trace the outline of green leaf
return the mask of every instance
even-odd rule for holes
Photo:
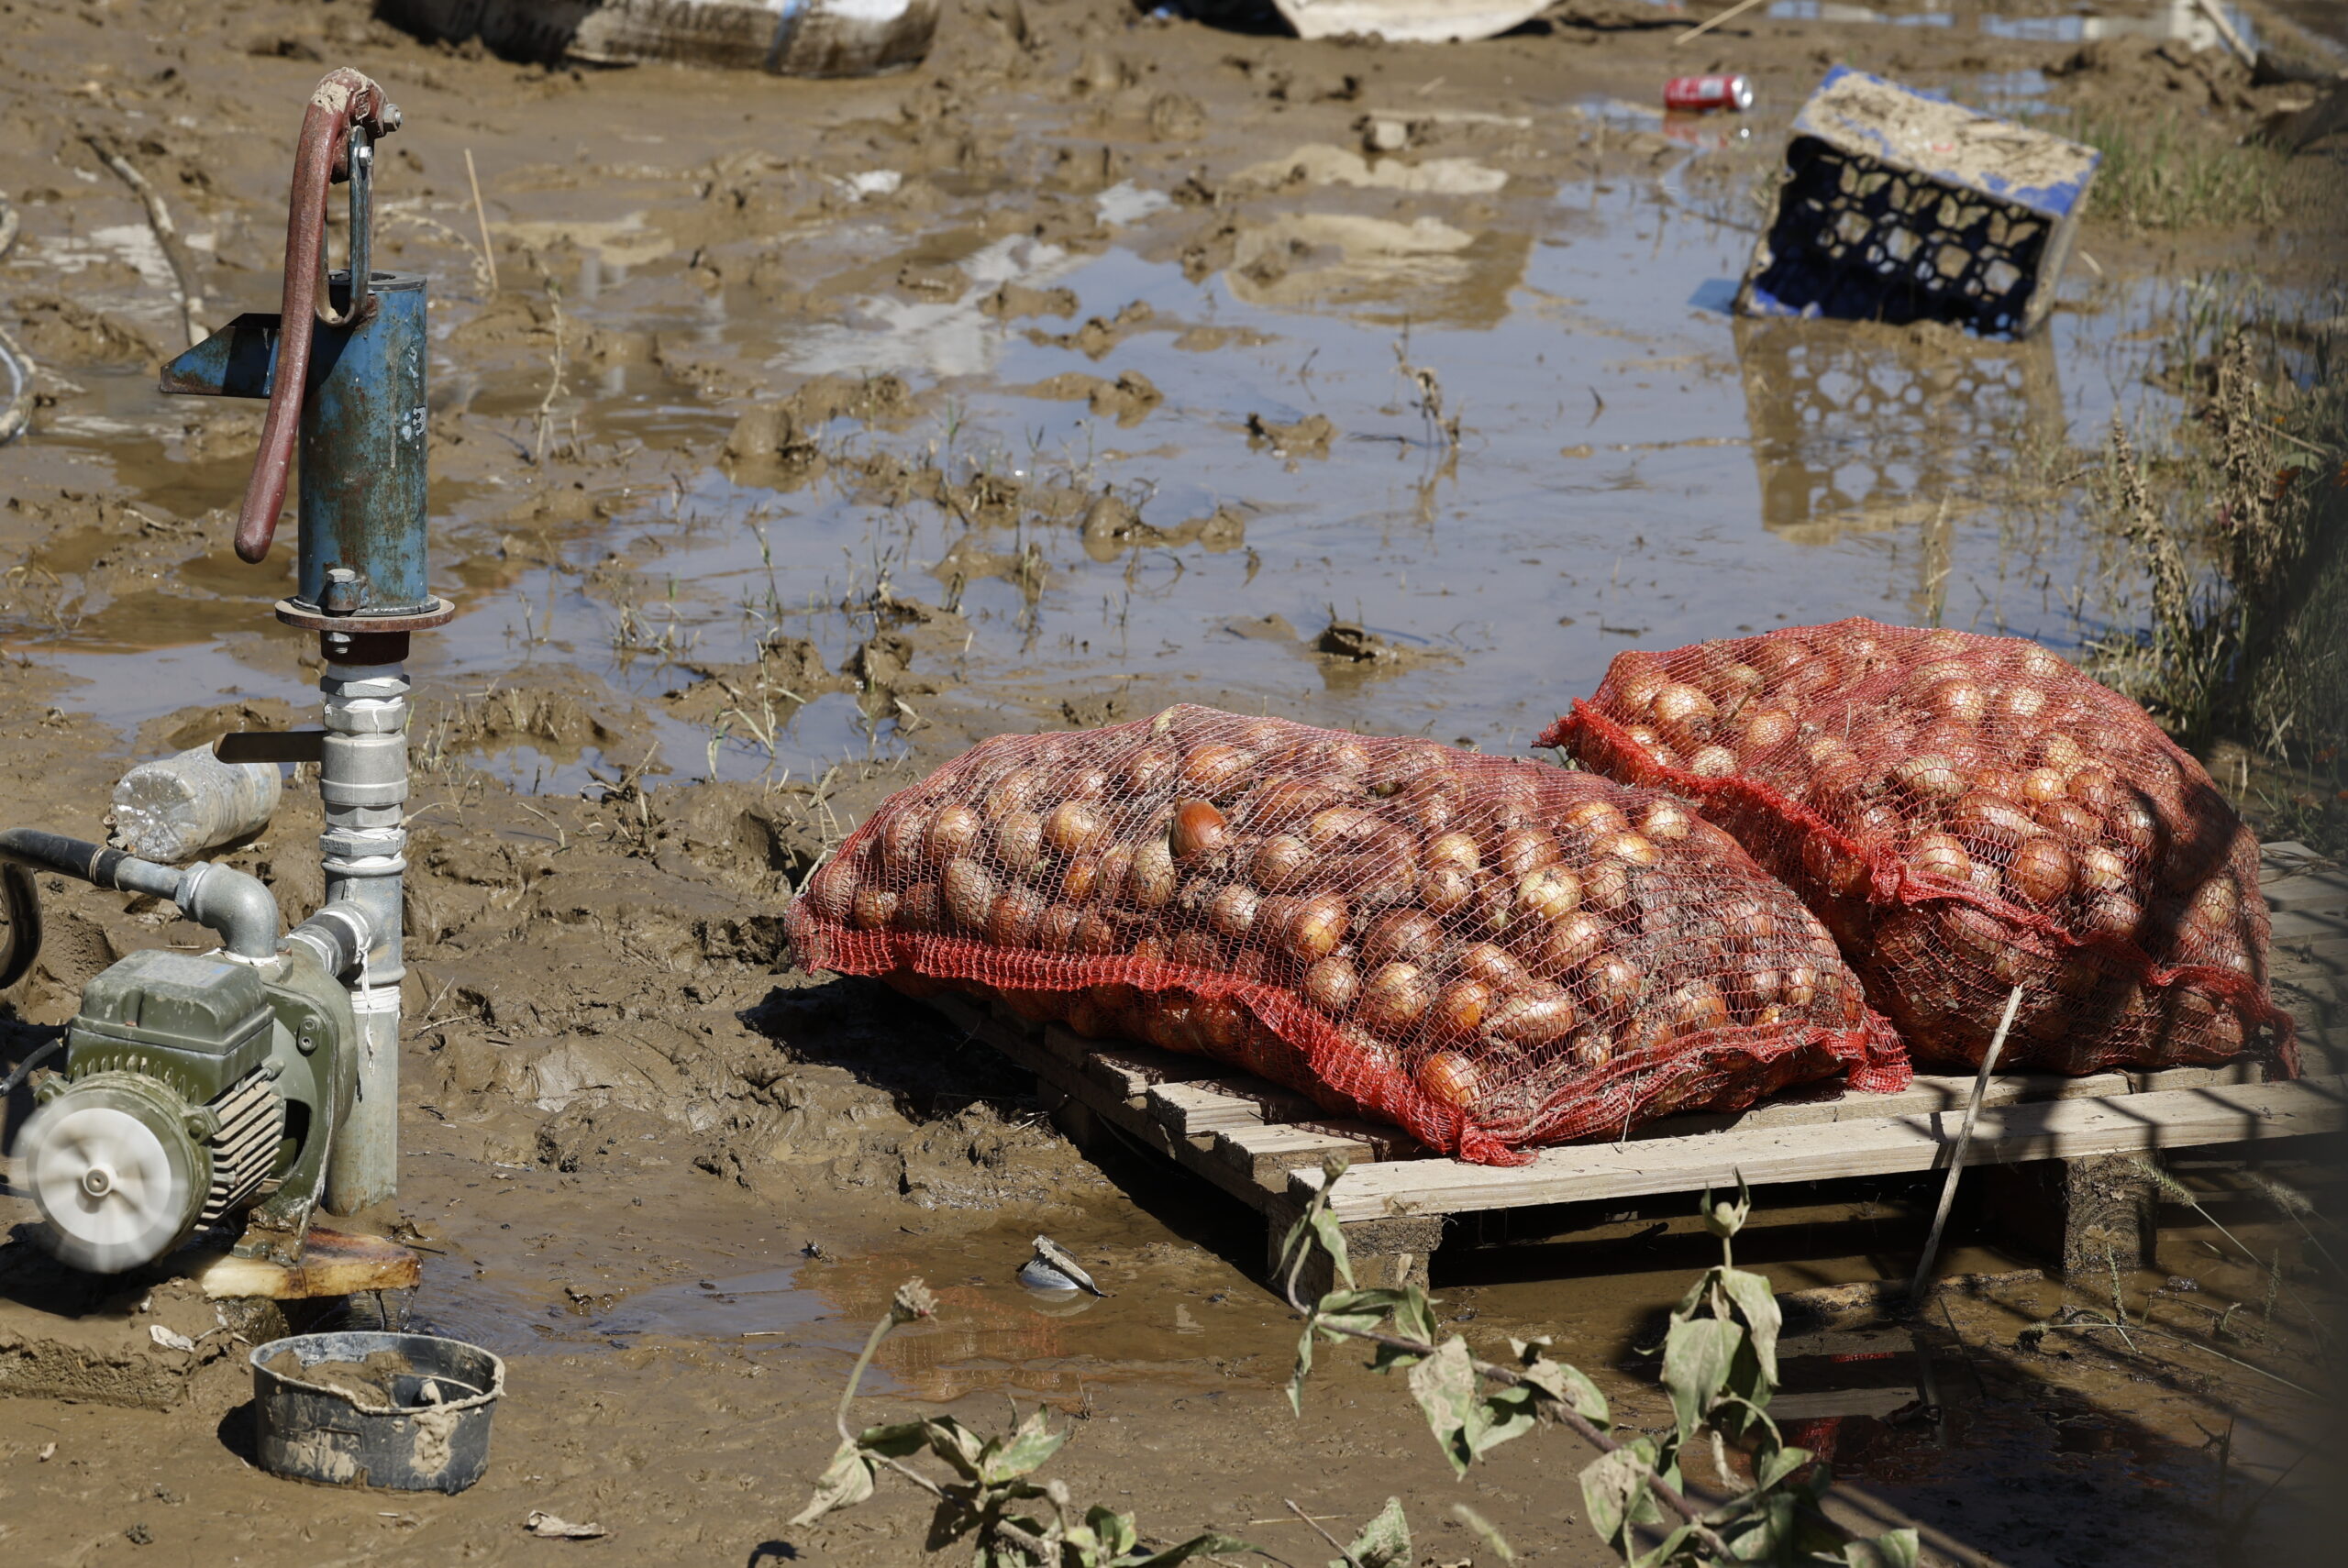
[[[1360,1568],[1416,1568],[1410,1529],[1400,1498],[1390,1496],[1381,1511],[1367,1523],[1346,1550]],[[1330,1568],[1346,1568],[1343,1562],[1333,1562]]]
[[[1437,1441],[1456,1474],[1464,1475],[1475,1452],[1466,1437],[1477,1401],[1478,1385],[1472,1361],[1464,1340],[1455,1335],[1439,1345],[1435,1353],[1411,1369],[1408,1379],[1412,1394],[1420,1405]]]
[[[1541,1353],[1546,1341],[1522,1342],[1511,1340],[1512,1347],[1518,1359],[1520,1374],[1555,1400],[1565,1405],[1602,1430],[1611,1429],[1611,1408],[1603,1394],[1588,1375],[1572,1364],[1550,1361]]]
[[[858,1505],[872,1496],[874,1485],[872,1467],[855,1442],[843,1441],[819,1480],[810,1502],[789,1522],[794,1527],[811,1524],[829,1512]]]
[[[1504,1442],[1529,1432],[1538,1425],[1538,1392],[1526,1386],[1505,1387],[1482,1397],[1473,1408],[1465,1441],[1478,1457]]]
[[[1135,1549],[1139,1538],[1133,1515],[1117,1513],[1105,1507],[1097,1505],[1087,1511],[1084,1522],[1099,1541],[1104,1557],[1110,1560],[1121,1558]]]
[[[1000,1484],[1028,1475],[1047,1460],[1068,1440],[1068,1432],[1051,1432],[1045,1425],[1045,1411],[1039,1408],[1020,1425],[1011,1441],[996,1452],[990,1452],[982,1459],[980,1480],[987,1484]]]
[[[988,1446],[984,1440],[951,1417],[932,1417],[924,1421],[931,1451],[950,1465],[966,1480],[975,1482],[980,1479],[982,1460]]]
[[[1588,1519],[1600,1537],[1619,1551],[1627,1551],[1629,1527],[1649,1521],[1656,1516],[1656,1506],[1647,1489],[1647,1470],[1654,1458],[1653,1445],[1644,1438],[1602,1455],[1582,1470],[1579,1477]]]
[[[1768,1281],[1763,1276],[1731,1268],[1718,1270],[1718,1283],[1743,1315],[1749,1329],[1752,1343],[1765,1378],[1773,1386],[1779,1381],[1776,1350],[1783,1317]]]
[[[1845,1546],[1841,1560],[1853,1568],[1916,1568],[1920,1554],[1918,1532],[1913,1529],[1901,1529],[1870,1540],[1855,1540]]]
[[[1128,1554],[1113,1560],[1106,1568],[1169,1568],[1202,1554],[1224,1554],[1237,1552],[1261,1553],[1259,1549],[1246,1540],[1210,1531],[1149,1555]]]
[[[1314,1321],[1310,1317],[1300,1337],[1295,1363],[1287,1387],[1287,1391],[1293,1413],[1301,1417],[1302,1387],[1311,1371],[1316,1332]]]
[[[926,1422],[914,1421],[877,1426],[865,1429],[858,1435],[857,1445],[872,1453],[895,1458],[903,1458],[920,1452],[927,1446],[929,1436]]]
[[[1660,1377],[1672,1400],[1681,1440],[1688,1441],[1699,1428],[1729,1374],[1738,1349],[1744,1342],[1744,1330],[1733,1321],[1716,1319],[1689,1319],[1674,1321],[1668,1331]]]
[[[1350,1265],[1348,1247],[1340,1222],[1321,1199],[1316,1199],[1306,1217],[1319,1243],[1331,1258],[1334,1277],[1349,1290],[1357,1284]]]

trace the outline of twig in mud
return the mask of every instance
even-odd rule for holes
[[[470,185],[481,238],[482,254],[487,274],[490,292],[493,294],[500,291],[493,248],[487,225],[472,150],[468,146],[464,154]]]
[[[1937,1253],[1985,1094],[1986,1087],[2021,1001],[2023,988],[2017,984],[2010,992],[2001,1021],[1988,1048],[1975,1081],[1944,1180],[1936,1212],[1922,1253],[1909,1286],[1908,1300],[1911,1308],[1921,1300],[1925,1280]]]
[[[28,422],[33,402],[34,362],[4,327],[0,327],[0,367],[5,367],[12,386],[6,403],[0,404],[0,447],[5,447],[23,430]],[[0,259],[4,259],[15,244],[20,226],[15,206],[0,196]]]
[[[549,280],[546,287],[552,311],[554,343],[550,359],[550,380],[536,415],[536,438],[531,459],[534,467],[542,465],[548,438],[553,421],[553,408],[556,402],[566,392],[565,376],[567,350],[565,319],[561,309],[559,288]]]
[[[1295,1518],[1303,1521],[1333,1549],[1336,1551],[1348,1568],[1363,1568],[1358,1560],[1333,1535],[1292,1499],[1283,1498],[1284,1505]]]
[[[1763,0],[1737,0],[1737,3],[1674,38],[1670,43],[1675,47],[1690,41],[1761,4]]]
[[[172,218],[160,194],[138,171],[95,135],[85,134],[83,138],[105,165],[125,182],[143,204],[160,248],[172,273],[188,347],[194,347],[205,335],[199,318],[205,304]]]

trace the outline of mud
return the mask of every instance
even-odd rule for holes
[[[1077,1430],[1053,1471],[1168,1540],[1214,1523],[1299,1561],[1317,1547],[1281,1503],[1357,1522],[1400,1492],[1434,1561],[1488,1558],[1448,1507],[1464,1498],[1535,1561],[1597,1562],[1562,1435],[1526,1439],[1456,1485],[1390,1382],[1334,1366],[1291,1418],[1281,1393],[1295,1326],[1260,1286],[1254,1220],[1136,1156],[1079,1157],[1018,1075],[909,1001],[789,968],[778,915],[792,885],[886,793],[988,734],[1138,717],[1175,699],[1516,750],[1623,646],[1859,613],[2077,641],[2132,619],[2066,485],[2110,422],[2174,414],[2173,339],[2206,293],[2257,275],[2278,316],[2330,297],[2342,236],[2334,157],[2299,159],[2274,227],[2145,233],[2089,211],[2048,336],[2034,343],[1726,317],[1786,123],[1833,59],[2062,127],[2082,114],[2162,120],[2221,146],[2308,94],[2169,36],[2086,36],[2066,6],[1999,6],[2030,28],[1849,27],[1758,13],[1674,50],[1685,17],[1628,0],[1571,0],[1511,38],[1445,49],[1301,40],[1143,17],[1102,0],[951,6],[925,68],[876,82],[801,83],[675,69],[552,70],[415,43],[350,1],[208,7],[90,3],[0,17],[0,182],[25,222],[0,297],[42,369],[33,430],[0,455],[0,778],[10,821],[91,835],[128,762],[315,713],[316,650],[267,618],[290,560],[255,571],[227,550],[259,410],[155,394],[179,322],[141,207],[79,138],[105,127],[171,203],[215,323],[275,304],[287,146],[322,60],[374,73],[407,115],[382,157],[376,264],[431,277],[435,584],[462,613],[419,642],[401,1198],[371,1220],[425,1253],[417,1320],[510,1357],[490,1475],[461,1497],[340,1497],[251,1472],[241,1327],[151,1281],[167,1324],[205,1347],[139,1397],[52,1382],[0,1419],[0,1543],[28,1561],[495,1561],[551,1551],[521,1528],[532,1509],[602,1523],[630,1560],[912,1562],[925,1515],[903,1490],[808,1532],[784,1529],[832,1447],[829,1410],[864,1333],[907,1275],[939,1287],[940,1320],[891,1342],[865,1402],[871,1412],[1050,1401]],[[2155,1270],[2121,1282],[2132,1312],[2265,1371],[2068,1320],[2109,1288],[2015,1283],[1945,1297],[1949,1331],[1911,1376],[1849,1395],[1823,1341],[1799,1390],[1840,1409],[1836,1461],[1866,1494],[2000,1563],[2198,1560],[2323,1418],[2275,1382],[2309,1361],[2304,1314],[2285,1295],[2250,1339],[2211,1340],[2258,1315],[2269,1286],[2212,1231],[2173,1223]],[[1480,1344],[1545,1332],[1651,1426],[1668,1419],[1638,1348],[1711,1247],[1678,1207],[1467,1227],[1436,1260],[1445,1313]],[[1789,1291],[1902,1275],[1933,1194],[1892,1185],[1774,1194],[1744,1255]],[[88,977],[131,949],[204,940],[153,902],[54,889],[44,960],[0,1014],[0,1064],[52,1036]],[[145,1331],[141,1290],[65,1306],[0,1281],[0,1367],[59,1368]],[[296,778],[269,829],[224,857],[271,880],[291,919],[317,901],[316,791]],[[1719,67],[1752,74],[1762,101],[1738,122],[1654,113],[1665,75]],[[1115,1297],[1039,1303],[1012,1277],[1038,1231],[1066,1243]],[[2033,1264],[1977,1223],[1947,1268],[1997,1277]],[[2299,1235],[2238,1193],[2220,1215],[2265,1257]],[[2304,1475],[2263,1507],[2250,1549],[2304,1517]],[[465,151],[479,167],[499,287],[479,252]]]

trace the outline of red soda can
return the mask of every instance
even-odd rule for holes
[[[1699,112],[1721,109],[1742,111],[1749,108],[1754,99],[1748,79],[1740,74],[1706,74],[1675,77],[1666,83],[1663,94],[1666,109]]]

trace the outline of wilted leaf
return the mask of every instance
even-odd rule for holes
[[[1660,1377],[1671,1397],[1682,1441],[1691,1438],[1727,1376],[1745,1331],[1733,1321],[1713,1319],[1690,1319],[1675,1321],[1668,1330]]]
[[[1245,1540],[1213,1532],[1208,1532],[1149,1555],[1128,1554],[1113,1560],[1105,1568],[1168,1568],[1200,1555],[1241,1552],[1260,1553],[1258,1549]]]
[[[1511,1340],[1512,1346],[1518,1358],[1520,1373],[1528,1381],[1601,1430],[1611,1428],[1611,1408],[1601,1391],[1588,1375],[1572,1364],[1547,1360],[1541,1353],[1545,1341],[1522,1342]]]
[[[1471,1411],[1471,1419],[1465,1436],[1468,1447],[1478,1457],[1501,1444],[1533,1430],[1538,1424],[1536,1390],[1521,1386],[1502,1388],[1480,1397]]]
[[[957,1470],[965,1480],[980,1480],[981,1461],[987,1445],[982,1438],[951,1417],[932,1417],[924,1422],[932,1452]]]
[[[1763,1375],[1772,1386],[1779,1380],[1776,1348],[1782,1323],[1782,1313],[1767,1278],[1729,1267],[1717,1271],[1719,1284],[1744,1317]]]
[[[1477,1378],[1466,1342],[1456,1335],[1445,1341],[1434,1353],[1412,1368],[1407,1381],[1445,1454],[1457,1474],[1464,1474],[1475,1452],[1465,1438],[1477,1400]]]
[[[929,1434],[927,1424],[922,1420],[877,1426],[865,1429],[858,1436],[858,1445],[871,1452],[895,1458],[906,1457],[928,1447]]]
[[[1134,1550],[1137,1543],[1138,1536],[1133,1515],[1115,1513],[1108,1507],[1097,1505],[1086,1512],[1085,1522],[1100,1544],[1103,1556],[1113,1561]]]
[[[819,1480],[810,1502],[789,1522],[795,1527],[813,1523],[830,1511],[858,1505],[870,1497],[874,1488],[871,1466],[853,1442],[843,1442]]]
[[[1918,1532],[1912,1529],[1901,1529],[1870,1540],[1855,1540],[1844,1547],[1842,1559],[1853,1568],[1916,1568],[1920,1554]]]
[[[1346,1550],[1360,1568],[1415,1568],[1415,1559],[1408,1522],[1399,1497],[1390,1497],[1379,1514],[1367,1523]],[[1343,1562],[1333,1562],[1330,1568],[1346,1568]]]
[[[1811,1451],[1795,1446],[1784,1446],[1767,1454],[1756,1464],[1755,1471],[1755,1490],[1765,1491],[1775,1486],[1810,1463],[1813,1456]]]
[[[1652,1445],[1643,1439],[1605,1454],[1584,1468],[1579,1476],[1588,1518],[1600,1538],[1618,1550],[1625,1549],[1628,1526],[1655,1518],[1656,1505],[1646,1490],[1646,1472],[1653,1456]]]
[[[980,1466],[980,1481],[989,1484],[998,1484],[1020,1478],[1033,1472],[1067,1441],[1067,1432],[1053,1433],[1045,1426],[1045,1413],[1040,1408],[1024,1419],[1010,1441],[996,1452],[984,1455]]]

